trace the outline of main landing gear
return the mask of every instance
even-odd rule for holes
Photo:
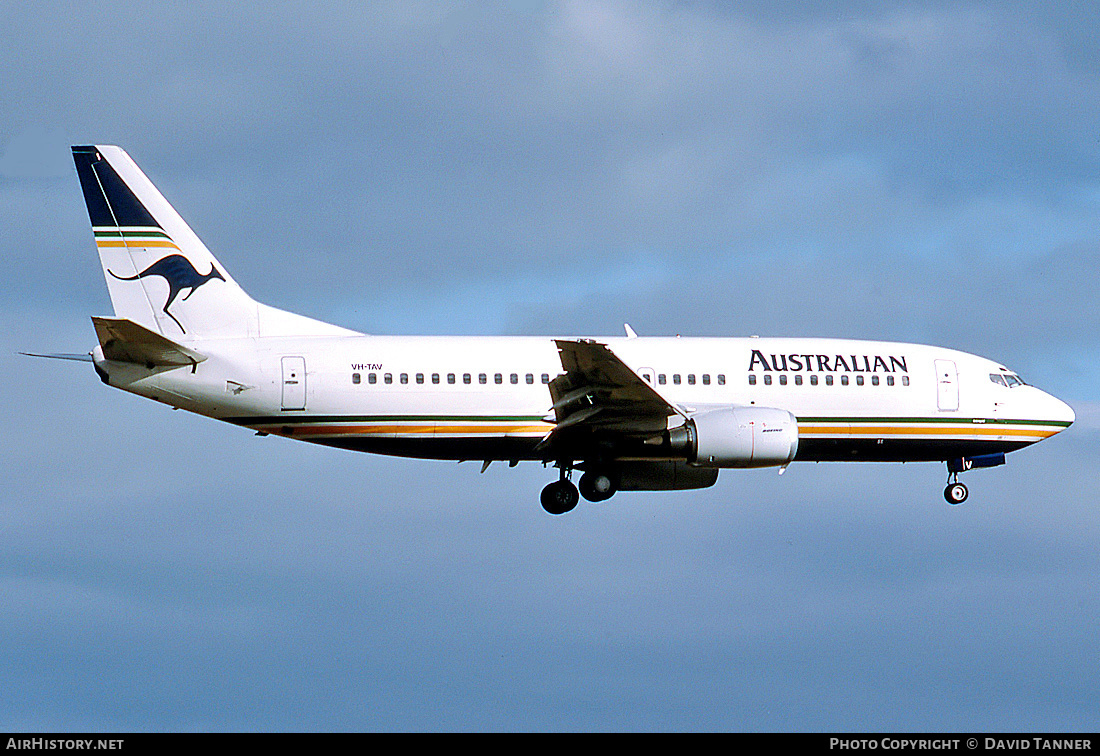
[[[617,489],[614,478],[609,474],[605,472],[590,470],[583,474],[579,482],[580,494],[587,500],[591,502],[598,502],[607,500],[615,494]]]
[[[616,479],[611,473],[599,470],[588,470],[580,477],[579,485],[574,485],[570,479],[572,471],[571,466],[558,464],[561,472],[559,480],[547,485],[541,493],[541,502],[544,509],[550,514],[559,515],[570,511],[575,508],[581,495],[590,502],[600,502],[611,498],[617,491]]]
[[[563,468],[561,479],[546,486],[541,493],[541,504],[548,513],[558,515],[571,511],[577,504],[579,500],[579,490],[567,477]]]

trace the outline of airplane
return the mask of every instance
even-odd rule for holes
[[[477,463],[538,461],[559,471],[540,496],[543,508],[555,516],[573,510],[581,497],[603,502],[619,491],[693,490],[713,486],[721,469],[775,467],[782,473],[794,461],[947,462],[946,501],[956,505],[969,497],[959,473],[1004,464],[1005,455],[1066,430],[1075,420],[1073,409],[997,362],[955,350],[918,344],[821,338],[711,338],[639,337],[628,324],[620,337],[489,337],[369,335],[257,303],[237,283],[125,152],[115,145],[71,147],[115,316],[92,318],[99,344],[87,355],[38,355],[90,361],[106,385],[268,435],[377,454]]]

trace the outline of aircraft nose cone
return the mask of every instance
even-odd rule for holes
[[[1076,419],[1074,410],[1067,404],[1061,400],[1055,399],[1056,404],[1059,413],[1057,417],[1061,422],[1065,422],[1068,428]]]
[[[1043,419],[1059,425],[1063,425],[1067,428],[1074,422],[1076,418],[1074,410],[1066,403],[1059,399],[1051,395],[1047,394],[1045,398],[1043,409],[1044,416]]]

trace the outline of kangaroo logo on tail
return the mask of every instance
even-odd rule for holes
[[[168,308],[183,289],[191,289],[183,299],[187,300],[201,285],[214,278],[225,281],[223,276],[212,263],[210,273],[200,274],[186,257],[178,254],[172,254],[157,261],[133,277],[123,277],[109,271],[117,280],[132,281],[152,276],[159,276],[165,279],[169,287],[169,295],[162,309],[186,334],[186,331],[176,317],[169,312]]]

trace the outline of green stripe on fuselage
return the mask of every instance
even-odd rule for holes
[[[222,418],[224,421],[240,425],[268,425],[279,424],[284,425],[314,423],[405,422],[543,422],[543,416],[497,416],[463,415],[334,415],[299,416],[276,415],[276,416],[240,417]]]
[[[903,423],[912,424],[935,424],[980,425],[998,424],[1005,425],[1032,425],[1070,427],[1071,423],[1065,421],[1024,419],[978,418],[918,417],[798,417],[797,422],[802,423],[835,423],[868,424]]]

